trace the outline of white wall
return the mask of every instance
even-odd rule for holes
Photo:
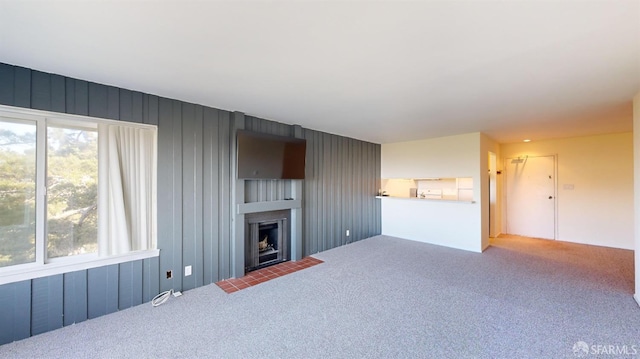
[[[487,151],[481,153],[481,144],[491,147],[490,142],[479,133],[467,134],[415,141],[385,144],[381,145],[381,178],[473,177],[474,187],[473,203],[440,202],[439,201],[382,198],[382,234],[478,252],[484,249],[483,242],[482,207],[480,203],[483,196],[488,198],[480,184],[487,184]],[[484,173],[480,170],[484,163]]]
[[[381,178],[418,178],[441,177],[472,177],[478,174],[479,168],[478,154],[480,146],[480,134],[476,133],[466,134],[414,141],[383,144],[381,148]]]
[[[480,183],[481,205],[481,226],[482,250],[486,249],[489,245],[489,204],[490,200],[489,195],[489,166],[488,153],[492,152],[496,154],[497,162],[500,163],[500,145],[495,141],[489,137],[483,134],[480,134],[480,148],[479,157],[481,181]],[[499,199],[496,205],[496,214],[498,214],[498,219],[495,221],[496,225],[501,226],[501,216],[499,215],[501,210],[501,202]],[[499,182],[496,188],[501,188]],[[500,231],[495,231],[499,234]]]
[[[633,126],[634,130],[633,137],[634,169],[634,185],[635,191],[633,196],[635,204],[634,219],[635,231],[634,235],[635,239],[635,290],[635,298],[639,305],[640,303],[640,92],[633,98]]]
[[[399,198],[387,197],[381,199],[382,234],[412,240],[476,252],[481,252],[479,204],[477,203]]]
[[[541,141],[527,143],[505,144],[501,145],[501,153],[503,161],[508,158],[527,155],[532,156],[557,155],[557,240],[628,249],[634,249],[633,184],[633,133],[623,133]],[[573,185],[573,190],[565,189],[565,185]],[[503,222],[503,233],[506,226]]]

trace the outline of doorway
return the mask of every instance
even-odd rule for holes
[[[496,214],[497,202],[497,158],[496,154],[492,152],[488,152],[488,165],[489,187],[489,237],[494,238],[496,237],[498,229],[497,226],[497,218]]]
[[[556,239],[555,227],[556,191],[556,165],[555,156],[524,156],[516,158],[506,158],[504,167],[506,174],[505,187],[506,201],[506,230],[508,234],[547,239]]]

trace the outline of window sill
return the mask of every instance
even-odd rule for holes
[[[14,269],[10,267],[0,268],[0,285],[27,280],[83,270],[117,264],[155,257],[159,257],[159,249],[151,250],[138,251],[116,256],[102,257],[93,257],[89,260],[80,262],[76,261],[68,261],[48,263],[44,265],[31,264],[27,265],[21,265]]]

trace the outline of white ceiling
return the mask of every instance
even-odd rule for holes
[[[604,1],[376,1],[50,1],[0,0],[0,62],[8,63],[224,109],[240,111],[263,118],[379,143],[394,142],[482,131],[502,143],[516,141],[632,131],[632,97],[640,91],[640,1]]]

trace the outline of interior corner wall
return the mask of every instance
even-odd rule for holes
[[[556,220],[558,240],[626,249],[634,249],[633,234],[634,227],[633,208],[634,179],[633,133],[610,134],[501,145],[501,153],[504,161],[520,156],[534,156],[557,155],[557,187],[556,191],[557,207]],[[507,227],[508,223],[503,223],[503,232],[508,234]]]
[[[380,186],[380,167],[381,149],[380,145],[303,128],[303,136],[307,141],[306,174],[303,183],[303,239],[303,252],[306,256],[366,238],[381,234],[381,205],[375,197]],[[349,236],[345,233],[349,229]]]
[[[497,164],[499,163],[500,153],[500,146],[496,141],[484,134],[480,134],[480,156],[479,160],[480,166],[480,184],[479,188],[481,193],[480,201],[481,205],[481,238],[482,240],[481,247],[483,251],[490,246],[489,237],[489,223],[490,219],[489,212],[490,203],[489,182],[490,181],[488,156],[489,152],[495,153]],[[495,212],[500,214],[501,206],[501,197],[497,194],[496,208]],[[494,222],[497,226],[501,225],[500,218],[502,216],[498,216]],[[496,188],[500,188],[498,184],[496,184]],[[496,181],[498,178],[496,175]]]
[[[7,284],[0,286],[0,345],[150,301],[158,293],[169,289],[186,290],[230,278],[232,261],[230,243],[233,205],[231,201],[231,181],[235,179],[235,173],[231,173],[232,141],[231,112],[138,92],[42,72],[22,67],[0,63],[0,104],[10,106],[158,125],[158,239],[159,257]],[[303,193],[304,221],[303,247],[305,256],[380,233],[380,207],[373,198],[379,186],[380,170],[380,145],[334,135],[303,129],[307,143],[307,173]],[[294,127],[248,116],[247,128],[258,131],[286,131]],[[276,194],[280,185],[269,187],[265,183],[248,185],[256,196],[253,200],[268,200],[272,188]],[[183,267],[192,265],[192,276],[183,276]],[[168,270],[174,272],[171,279],[165,278]],[[350,237],[346,237],[344,229],[351,229]]]
[[[478,133],[466,134],[414,141],[382,144],[382,167],[381,174],[383,179],[396,178],[425,178],[472,177],[474,186],[473,203],[430,200],[416,200],[387,197],[382,198],[382,234],[477,252],[482,252],[482,215],[481,206],[483,191],[479,188],[485,181],[482,175],[481,163],[485,163],[484,167],[486,172],[486,152],[482,152],[481,147],[488,147],[488,141],[482,139],[482,134]]]

